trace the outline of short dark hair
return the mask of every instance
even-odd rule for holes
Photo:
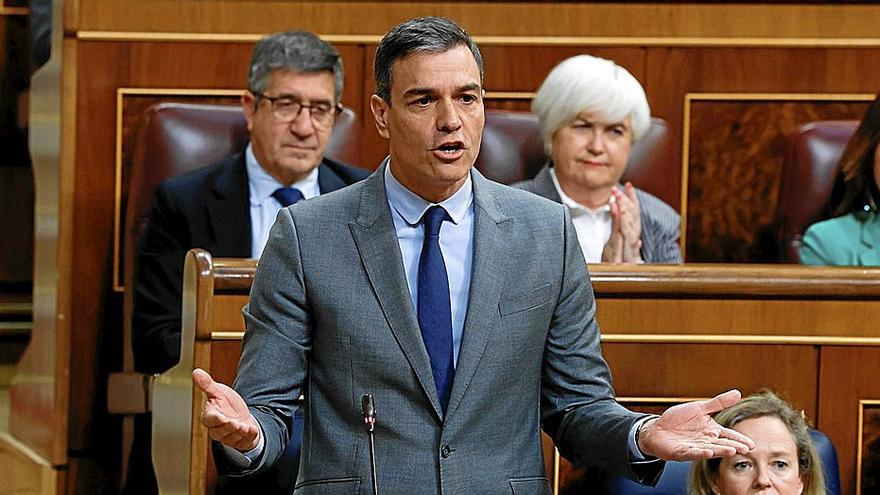
[[[342,94],[344,81],[344,72],[341,57],[335,48],[312,33],[301,31],[288,31],[271,34],[261,39],[254,47],[248,72],[248,89],[254,93],[264,93],[271,73],[278,69],[309,73],[328,71],[334,75],[335,100],[338,104]]]
[[[374,69],[376,84],[376,94],[384,100],[387,104],[391,105],[392,64],[415,53],[443,53],[459,46],[466,46],[471,52],[479,68],[481,85],[483,80],[483,61],[479,49],[468,33],[451,19],[440,17],[420,17],[399,24],[385,35],[378,46],[374,63]]]

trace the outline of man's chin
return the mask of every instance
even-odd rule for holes
[[[309,156],[295,157],[286,157],[278,161],[278,164],[282,167],[288,170],[293,170],[299,173],[305,173],[320,165],[321,159],[315,155],[307,155]]]

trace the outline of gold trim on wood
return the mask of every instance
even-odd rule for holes
[[[473,37],[478,44],[485,46],[606,46],[639,47],[750,47],[817,48],[869,48],[880,47],[880,39],[874,38],[767,38],[745,37],[631,37],[548,36],[481,36],[477,35]],[[83,30],[76,32],[76,39],[83,41],[173,42],[197,42],[252,43],[262,38],[265,34],[231,33],[205,33],[98,31]],[[335,44],[378,44],[383,34],[318,34],[322,39]]]
[[[876,95],[864,93],[847,94],[843,93],[709,93],[686,93],[684,100],[682,133],[681,194],[681,229],[680,246],[684,263],[686,259],[687,207],[688,185],[690,126],[691,102],[696,101],[856,101],[873,101]],[[880,39],[876,40],[880,44]]]
[[[24,302],[20,303],[8,302],[10,303],[0,303],[0,314],[28,314],[32,313],[33,308],[33,304]]]
[[[112,275],[114,291],[119,292],[125,291],[122,282],[122,276],[119,272],[119,266],[122,254],[121,250],[122,226],[121,210],[122,180],[122,151],[123,103],[124,97],[133,95],[144,96],[240,96],[244,89],[200,89],[178,88],[136,88],[125,87],[117,89],[116,114],[115,158],[114,175],[114,200],[113,263]]]
[[[880,346],[880,337],[849,337],[815,336],[758,335],[749,335],[673,334],[602,334],[601,343],[658,343],[681,344],[719,344],[723,345],[738,344],[786,345],[841,345]]]
[[[863,460],[862,454],[863,446],[862,442],[863,438],[864,410],[865,406],[880,406],[880,400],[872,399],[860,399],[858,407],[858,418],[856,460],[856,495],[861,495],[862,464]]]
[[[876,94],[862,93],[748,93],[687,93],[685,96],[685,104],[688,106],[691,101],[872,101],[876,98]]]
[[[722,335],[700,334],[689,335],[685,334],[602,334],[601,343],[647,343],[670,344],[718,344],[722,345],[743,344],[782,345],[841,345],[880,346],[880,337],[849,337],[815,336],[755,335]],[[245,332],[220,331],[211,332],[211,340],[242,340]]]
[[[26,7],[15,7],[5,6],[0,3],[0,16],[25,16],[29,15],[29,9]]]
[[[26,444],[20,441],[5,431],[0,431],[0,445],[5,446],[11,451],[18,453],[33,463],[42,467],[49,468],[53,467],[51,462],[40,455]],[[0,450],[4,450],[1,446]]]
[[[483,99],[496,99],[519,100],[531,100],[535,97],[536,93],[534,92],[504,92],[486,91]]]

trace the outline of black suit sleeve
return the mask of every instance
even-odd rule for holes
[[[188,223],[176,205],[173,196],[164,185],[160,185],[155,194],[144,234],[137,255],[135,268],[132,323],[132,342],[135,366],[138,371],[152,373],[162,373],[179,362],[180,350],[182,299],[182,275],[185,256],[188,249],[190,236]]]

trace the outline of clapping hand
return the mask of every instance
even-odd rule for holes
[[[738,390],[731,390],[709,400],[686,403],[669,408],[658,418],[649,421],[642,425],[639,435],[639,448],[644,454],[666,460],[683,461],[736,455],[736,453],[745,454],[755,447],[754,442],[746,436],[732,429],[722,427],[712,419],[712,415],[738,402],[742,396]]]
[[[634,186],[627,181],[622,192],[618,187],[612,187],[611,194],[611,214],[612,222],[611,235],[603,250],[602,261],[613,263],[642,263],[640,251],[642,246],[641,235],[641,227],[640,204]]]

